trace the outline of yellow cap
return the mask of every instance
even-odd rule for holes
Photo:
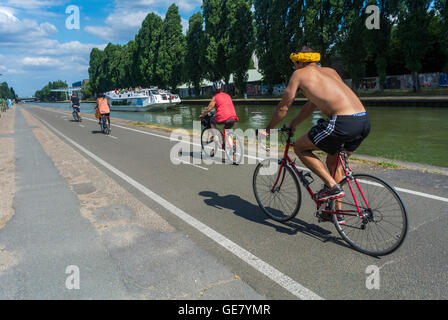
[[[302,62],[306,63],[313,62],[318,62],[321,60],[321,56],[320,53],[304,53],[300,52],[296,54],[295,53],[291,53],[290,57],[291,61],[296,62]]]

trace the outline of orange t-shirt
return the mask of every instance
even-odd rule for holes
[[[110,109],[108,104],[108,100],[105,98],[98,98],[97,101],[98,107],[100,114],[105,114],[110,113]]]

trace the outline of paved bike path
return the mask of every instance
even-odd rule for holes
[[[137,299],[141,298],[158,299],[173,297],[182,293],[184,298],[201,299],[201,293],[197,290],[202,286],[209,287],[206,293],[202,292],[202,298],[215,299],[264,299],[240,280],[236,281],[231,271],[178,232],[160,232],[156,234],[143,234],[138,242],[129,247],[110,248],[111,234],[102,239],[89,221],[80,215],[80,203],[76,195],[58,171],[35,137],[19,108],[16,112],[14,137],[15,147],[17,190],[14,200],[15,214],[0,232],[0,249],[10,252],[17,260],[17,264],[0,271],[0,299]],[[147,292],[133,288],[124,280],[127,277],[146,281],[154,285]],[[182,256],[171,253],[168,258],[164,252],[174,245]],[[147,267],[141,274],[135,273],[135,265]],[[76,267],[79,272],[79,289],[75,278]],[[102,214],[110,214],[106,207]],[[157,259],[157,265],[150,265]],[[235,281],[222,281],[230,279]]]
[[[170,151],[174,144],[166,139],[116,127],[112,121],[112,137],[92,133],[98,129],[97,123],[85,120],[82,127],[69,121],[69,115],[37,108],[27,108],[32,112],[99,157],[217,231],[324,298],[337,299],[355,298],[376,299],[401,298],[444,298],[448,289],[446,278],[447,255],[442,244],[448,240],[443,228],[448,219],[448,208],[447,203],[406,193],[400,193],[408,207],[411,226],[409,234],[402,248],[392,255],[378,259],[366,256],[354,251],[341,240],[331,224],[318,224],[313,216],[315,209],[304,192],[302,208],[297,218],[288,224],[277,223],[264,217],[257,207],[252,190],[252,176],[255,165],[242,165],[238,167],[226,165],[204,166],[210,170],[205,170],[188,165],[173,165],[170,160]],[[190,235],[202,247],[207,249],[238,273],[247,282],[258,291],[271,298],[292,298],[289,294],[250,267],[170,215],[164,208],[147,199],[134,189],[129,187],[137,197],[160,213],[178,229]],[[394,185],[447,198],[446,178],[408,171],[377,171],[372,172],[386,178]],[[382,283],[381,290],[367,290],[366,285],[366,268],[371,265],[380,267]],[[110,173],[122,185],[128,184]],[[431,181],[439,184],[426,185]]]

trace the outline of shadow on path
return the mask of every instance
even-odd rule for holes
[[[219,209],[232,209],[234,214],[250,221],[268,226],[274,228],[278,232],[293,235],[299,232],[307,235],[324,242],[331,241],[341,246],[349,248],[349,246],[340,238],[331,235],[331,232],[314,224],[311,224],[297,218],[295,218],[290,221],[282,223],[272,220],[262,212],[259,207],[235,195],[231,195],[221,196],[215,192],[209,191],[202,191],[198,195],[205,197],[204,202],[209,206]]]

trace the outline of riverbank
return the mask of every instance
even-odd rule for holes
[[[431,173],[443,175],[448,175],[448,168],[426,164],[397,160],[384,157],[378,157],[360,154],[356,153],[352,159],[353,162],[369,164],[375,165],[379,168],[398,169],[396,170],[405,169],[414,170],[427,173]],[[164,134],[170,133],[179,128],[166,126],[157,124],[148,124],[143,122],[123,119],[113,117],[112,122],[112,128],[114,124],[141,129],[142,130],[155,131]],[[51,107],[37,106],[43,108],[48,108],[54,111],[66,114],[71,116],[71,112],[64,110],[49,108]],[[95,119],[94,115],[92,114],[83,113],[83,117],[91,119]],[[189,134],[193,134],[193,130],[182,128],[182,130],[186,130]],[[323,154],[319,155],[323,157]]]
[[[410,107],[408,106],[429,107],[448,107],[448,95],[435,95],[431,96],[375,96],[359,97],[365,106],[403,106]],[[269,98],[259,97],[248,97],[247,99],[241,98],[232,99],[235,104],[244,104],[267,105],[274,105],[279,103],[281,99],[280,97],[273,97]],[[205,104],[209,103],[210,99],[196,99],[182,98],[182,104]],[[301,105],[309,100],[305,98],[296,98],[294,104]]]

